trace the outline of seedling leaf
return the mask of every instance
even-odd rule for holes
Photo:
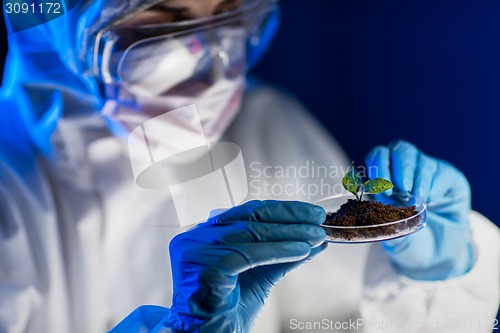
[[[342,180],[342,184],[345,189],[350,192],[357,196],[357,193],[359,189],[361,182],[359,173],[353,169],[352,170],[345,174]]]
[[[364,183],[364,192],[367,193],[374,194],[378,194],[386,191],[393,188],[394,186],[390,181],[382,178],[375,178]]]

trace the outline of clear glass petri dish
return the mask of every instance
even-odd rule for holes
[[[416,232],[425,227],[427,220],[427,204],[421,199],[409,194],[394,193],[391,197],[384,194],[376,195],[367,194],[363,195],[363,200],[371,201],[375,201],[400,207],[406,207],[415,206],[417,214],[405,219],[375,225],[359,226],[345,226],[321,225],[327,233],[326,241],[336,243],[361,243],[374,242],[392,239],[408,235]],[[356,199],[352,194],[343,194],[324,198],[314,203],[324,208],[327,213],[337,211],[342,204],[346,203],[348,199]]]

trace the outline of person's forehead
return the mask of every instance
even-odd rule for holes
[[[235,3],[239,3],[243,0],[164,0],[154,5],[154,8],[165,8],[169,10],[184,10],[193,14],[194,16],[207,14],[207,13],[215,11],[219,7],[225,5],[232,5]]]
[[[165,5],[179,7],[189,5],[189,6],[194,5],[215,5],[226,1],[224,0],[165,0],[160,2],[159,1],[158,5]]]
[[[157,23],[160,19],[164,22],[172,22],[175,18],[171,15],[183,15],[195,18],[209,16],[216,12],[217,8],[227,5],[234,6],[244,1],[241,0],[166,0],[155,3],[157,4],[138,12],[117,24],[120,27],[134,26],[149,23]]]

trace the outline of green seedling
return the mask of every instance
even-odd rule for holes
[[[347,173],[346,173],[342,180],[342,184],[345,189],[355,195],[357,200],[361,201],[364,193],[374,194],[378,194],[386,191],[393,188],[394,186],[390,181],[382,178],[376,178],[367,181],[363,183],[360,175],[354,168]]]

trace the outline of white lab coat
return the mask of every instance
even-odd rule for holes
[[[0,332],[65,332],[98,333],[111,328],[138,306],[146,304],[170,305],[172,292],[168,246],[169,240],[184,228],[167,227],[165,222],[177,218],[168,191],[142,189],[135,185],[126,151],[122,143],[110,136],[99,121],[83,123],[77,119],[62,119],[52,139],[56,149],[51,159],[37,155],[32,164],[16,162],[16,156],[21,156],[14,145],[3,153],[0,171]],[[471,219],[476,257],[474,268],[464,276],[447,281],[431,282],[413,281],[395,272],[377,245],[332,245],[314,261],[297,269],[284,278],[273,292],[255,328],[254,332],[311,332],[324,330],[298,329],[317,322],[349,333],[361,319],[365,321],[365,332],[490,332],[492,319],[499,301],[499,230],[482,215],[473,212]],[[260,86],[252,88],[246,95],[242,109],[223,139],[241,146],[249,181],[257,178],[257,167],[301,165],[314,161],[315,165],[344,166],[349,164],[342,150],[304,110],[296,101],[274,89]],[[266,195],[251,188],[248,199],[263,198],[315,200],[298,191],[295,195]],[[283,185],[296,180],[292,177],[268,177],[262,173],[261,178]],[[300,182],[313,183],[321,180],[310,175]],[[455,326],[465,321],[467,329],[457,330]],[[421,330],[419,323],[428,323],[428,329]],[[437,320],[438,330],[431,326]],[[386,329],[391,323],[394,330]]]

